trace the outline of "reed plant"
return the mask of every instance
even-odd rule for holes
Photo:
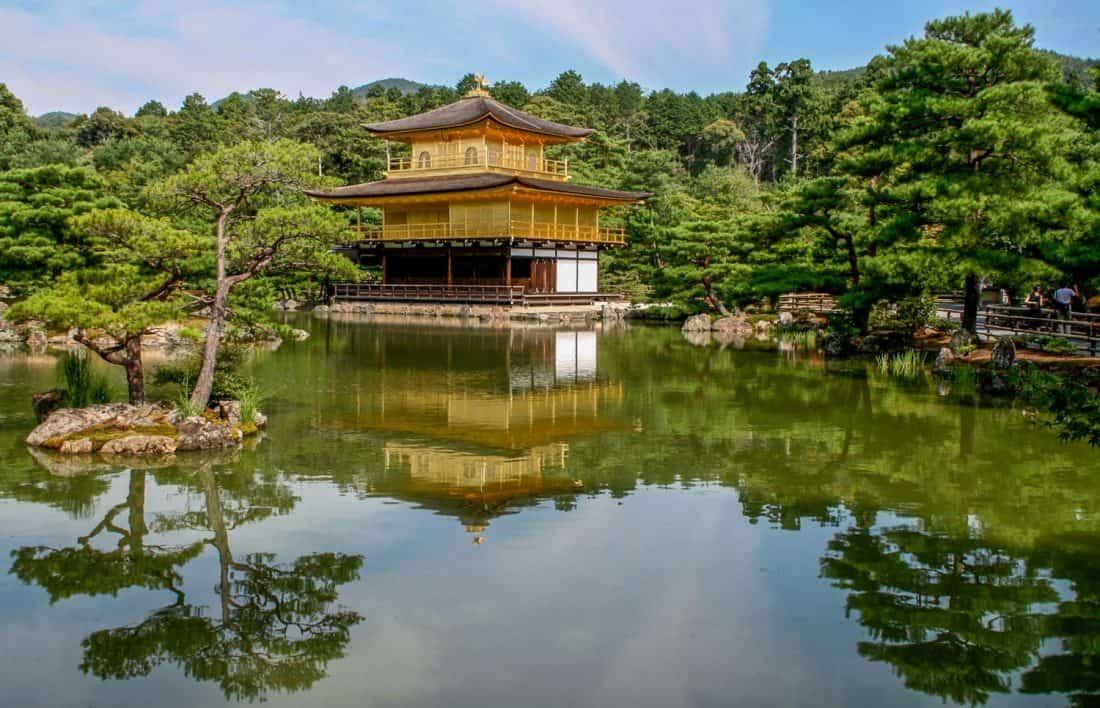
[[[925,377],[925,361],[922,353],[910,349],[902,352],[891,354],[881,354],[876,357],[876,368],[881,375],[904,380],[916,380]]]
[[[181,419],[189,418],[199,414],[199,410],[191,403],[191,387],[189,378],[184,378],[180,383],[175,402],[176,409],[179,414]]]
[[[62,357],[59,366],[64,383],[69,395],[69,404],[75,408],[83,408],[89,405],[106,403],[110,401],[110,390],[106,378],[94,372],[86,353],[82,350],[69,351]]]
[[[249,423],[254,422],[255,414],[265,397],[259,386],[254,379],[249,378],[240,382],[235,388],[235,394],[241,405],[240,415],[242,423]]]
[[[803,330],[785,329],[779,332],[779,340],[799,348],[803,348],[810,349],[816,347],[817,341],[817,333],[813,330]]]

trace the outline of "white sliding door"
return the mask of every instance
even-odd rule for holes
[[[586,260],[584,261],[578,261],[577,286],[578,292],[587,293],[593,293],[598,291],[598,262]]]
[[[577,260],[558,259],[556,263],[556,291],[560,293],[573,293],[578,292],[578,277]]]

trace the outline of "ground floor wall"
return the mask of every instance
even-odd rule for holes
[[[442,246],[409,248],[381,247],[372,254],[381,266],[383,285],[501,285],[522,286],[527,293],[595,293],[599,291],[599,251],[570,247],[543,248],[511,246],[493,247]]]

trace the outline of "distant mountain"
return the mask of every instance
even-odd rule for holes
[[[1093,67],[1100,66],[1100,59],[1084,58],[1061,54],[1050,50],[1038,50],[1042,53],[1054,59],[1060,66],[1063,78],[1068,83],[1078,83],[1085,86],[1092,86],[1093,80],[1089,70]],[[865,72],[865,66],[844,70],[825,70],[817,72],[817,79],[823,86],[830,87],[854,82],[862,77]]]
[[[79,115],[61,111],[54,111],[37,116],[32,119],[36,127],[49,129],[50,128],[64,128],[73,122]]]
[[[352,90],[354,97],[360,101],[365,100],[368,93],[373,87],[378,86],[384,91],[394,88],[398,89],[404,94],[414,94],[422,88],[430,88],[429,85],[401,78],[386,78],[358,86]],[[216,110],[229,96],[214,100],[210,105]],[[238,93],[246,101],[254,100],[248,91]]]
[[[406,95],[417,93],[422,88],[430,88],[429,85],[414,81],[402,78],[386,78],[361,85],[351,90],[356,97],[363,97],[373,88],[377,86],[387,91],[391,88],[396,88]]]
[[[1100,66],[1100,59],[1088,58],[1083,58],[1060,54],[1049,50],[1039,50],[1043,53],[1055,59],[1060,65],[1064,80],[1068,83],[1079,83],[1085,86],[1091,86],[1093,82],[1089,69]]]

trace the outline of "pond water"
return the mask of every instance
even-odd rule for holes
[[[16,706],[201,706],[264,700],[273,705],[380,706],[893,706],[959,704],[1058,705],[1089,701],[1100,688],[1100,456],[1084,445],[1066,444],[1010,407],[986,407],[927,385],[900,387],[858,367],[831,370],[814,354],[692,347],[673,329],[636,328],[584,331],[302,319],[312,338],[258,355],[249,367],[268,393],[270,429],[256,447],[231,454],[180,454],[174,461],[129,468],[99,460],[90,466],[28,451],[20,442],[32,425],[29,394],[54,385],[54,360],[10,354],[0,360],[0,579],[0,704]]]

